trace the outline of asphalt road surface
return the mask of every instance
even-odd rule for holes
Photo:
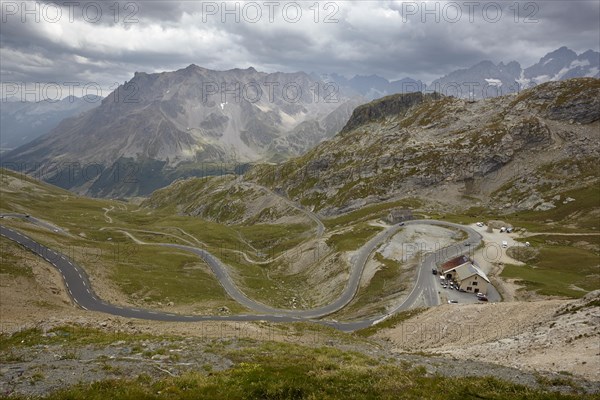
[[[5,214],[0,214],[0,218],[15,218],[30,222],[35,225],[39,226],[56,233],[67,234],[63,229],[57,226],[29,215],[16,213],[3,213]]]
[[[237,288],[228,274],[225,266],[215,257],[205,250],[193,247],[174,244],[161,244],[194,253],[204,259],[210,266],[221,284],[230,296],[243,305],[257,312],[259,314],[222,316],[204,315],[185,315],[113,305],[106,302],[96,296],[91,287],[84,269],[64,255],[41,244],[13,229],[0,225],[0,235],[16,242],[48,261],[61,273],[69,295],[78,306],[86,310],[102,312],[123,317],[162,321],[259,321],[284,322],[311,321],[331,326],[346,331],[351,331],[369,326],[390,316],[395,312],[411,308],[422,299],[427,306],[433,306],[439,303],[435,278],[431,273],[431,269],[436,263],[458,255],[467,253],[468,249],[463,243],[470,242],[475,248],[481,240],[481,236],[473,229],[456,224],[432,220],[416,220],[406,222],[405,225],[424,224],[455,227],[468,233],[468,238],[462,242],[425,255],[418,272],[417,280],[413,289],[405,301],[388,314],[356,321],[344,322],[322,320],[318,319],[338,311],[348,304],[356,294],[363,271],[370,254],[403,227],[399,224],[388,228],[377,235],[359,250],[352,264],[348,283],[340,296],[328,305],[310,310],[292,310],[272,308],[249,298]],[[54,225],[48,228],[54,230]]]

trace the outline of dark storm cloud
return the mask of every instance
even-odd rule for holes
[[[261,18],[253,24],[254,15],[247,2],[230,2],[227,8],[251,11],[236,22],[233,15],[222,15],[221,2],[100,1],[56,2],[49,6],[45,3],[28,2],[29,9],[50,7],[37,23],[32,15],[23,15],[20,2],[3,1],[0,46],[2,53],[0,71],[2,81],[44,82],[94,81],[106,87],[130,79],[134,71],[152,72],[182,68],[192,63],[215,69],[244,68],[250,66],[267,71],[337,72],[349,76],[356,74],[378,74],[393,80],[408,76],[429,81],[458,68],[465,68],[486,59],[496,62],[516,60],[524,66],[532,64],[548,52],[565,45],[578,52],[599,48],[600,2],[593,1],[553,1],[521,2],[479,1],[470,15],[467,2],[410,2],[390,1],[336,2],[334,8],[321,1],[318,16],[309,8],[314,2],[302,3],[302,18],[293,22],[294,13],[283,14],[281,6],[275,10],[273,21],[269,21],[268,9],[259,0]],[[64,12],[61,19],[50,21],[57,6]],[[452,9],[456,4],[462,14],[457,21]],[[501,7],[502,17],[494,21],[497,7]],[[434,13],[425,13],[422,4]],[[324,23],[328,14],[333,23]],[[532,20],[524,21],[533,11]],[[67,18],[67,10],[73,18]]]

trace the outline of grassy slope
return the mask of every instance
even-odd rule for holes
[[[410,363],[370,357],[362,353],[341,350],[330,347],[310,347],[289,343],[241,341],[235,346],[229,346],[221,341],[216,346],[206,346],[206,351],[222,355],[233,361],[233,367],[223,371],[193,370],[182,375],[155,380],[144,374],[126,379],[116,379],[80,384],[46,395],[44,399],[151,399],[375,399],[551,399],[594,398],[593,395],[563,394],[543,390],[552,388],[554,382],[540,380],[543,389],[534,389],[500,380],[493,377],[453,377],[428,375],[425,367],[413,367]],[[11,337],[0,336],[0,353],[9,365],[15,357],[12,351],[21,347],[59,344],[66,341],[75,352],[80,346],[95,345],[106,346],[118,340],[127,345],[134,345],[147,340],[164,340],[165,338],[145,335],[110,334],[89,328],[69,327],[59,327],[52,330],[56,335],[52,337],[44,336],[38,330],[29,330],[18,333]],[[11,400],[24,397],[11,396]]]
[[[175,216],[171,210],[155,210],[142,208],[116,201],[80,197],[61,189],[3,169],[0,175],[3,190],[0,199],[0,211],[25,213],[47,220],[67,230],[72,235],[66,236],[54,233],[17,219],[4,219],[2,223],[21,230],[47,246],[55,248],[69,255],[94,275],[100,275],[110,278],[126,294],[153,301],[167,300],[180,304],[193,304],[207,302],[217,302],[234,310],[241,310],[240,306],[229,298],[203,262],[197,257],[185,252],[157,246],[134,245],[128,237],[116,231],[119,227],[129,231],[146,242],[168,242],[185,243],[185,241],[171,237],[138,232],[134,230],[158,231],[172,234],[193,243],[193,239],[181,233],[175,227],[183,229],[205,244],[207,249],[235,268],[233,278],[250,296],[275,305],[284,303],[278,290],[257,290],[263,287],[269,267],[247,263],[236,251],[243,251],[255,256],[257,251],[269,257],[276,256],[289,250],[306,238],[313,226],[305,225],[273,225],[227,226],[195,218]],[[104,208],[112,209],[108,214],[113,223],[106,220]],[[278,279],[279,285],[286,284],[285,279]]]
[[[506,265],[502,273],[503,277],[516,279],[520,285],[524,285],[527,290],[535,291],[539,294],[575,298],[583,297],[587,292],[600,289],[600,236],[563,236],[550,234],[535,236],[527,239],[538,252],[533,256],[522,254],[525,258],[519,261],[527,262],[525,266]]]

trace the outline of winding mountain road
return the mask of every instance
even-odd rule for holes
[[[481,240],[481,235],[471,228],[452,223],[432,220],[413,220],[405,223],[406,225],[423,224],[452,227],[465,231],[468,236],[464,241],[425,255],[418,272],[417,280],[413,289],[407,298],[389,314],[356,321],[341,322],[318,319],[344,308],[356,295],[364,268],[369,257],[376,248],[391,237],[403,227],[398,224],[388,228],[378,234],[357,251],[352,264],[349,279],[342,293],[337,299],[325,306],[308,310],[293,310],[273,308],[249,298],[235,285],[221,261],[205,250],[190,246],[166,243],[158,244],[162,246],[175,248],[193,253],[205,260],[229,296],[259,314],[222,316],[206,315],[185,315],[113,305],[105,302],[94,293],[84,269],[79,266],[66,256],[43,245],[16,230],[0,225],[0,235],[14,241],[43,258],[60,272],[70,296],[77,305],[86,310],[96,311],[124,317],[163,321],[254,321],[261,320],[275,322],[311,321],[335,327],[344,331],[351,331],[369,326],[399,311],[411,308],[422,297],[427,306],[437,305],[439,301],[433,276],[430,272],[435,263],[469,251],[463,244],[469,242],[476,247]]]

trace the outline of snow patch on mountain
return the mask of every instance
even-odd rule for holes
[[[490,86],[501,87],[502,87],[502,81],[498,79],[490,78],[486,78],[484,79]]]

